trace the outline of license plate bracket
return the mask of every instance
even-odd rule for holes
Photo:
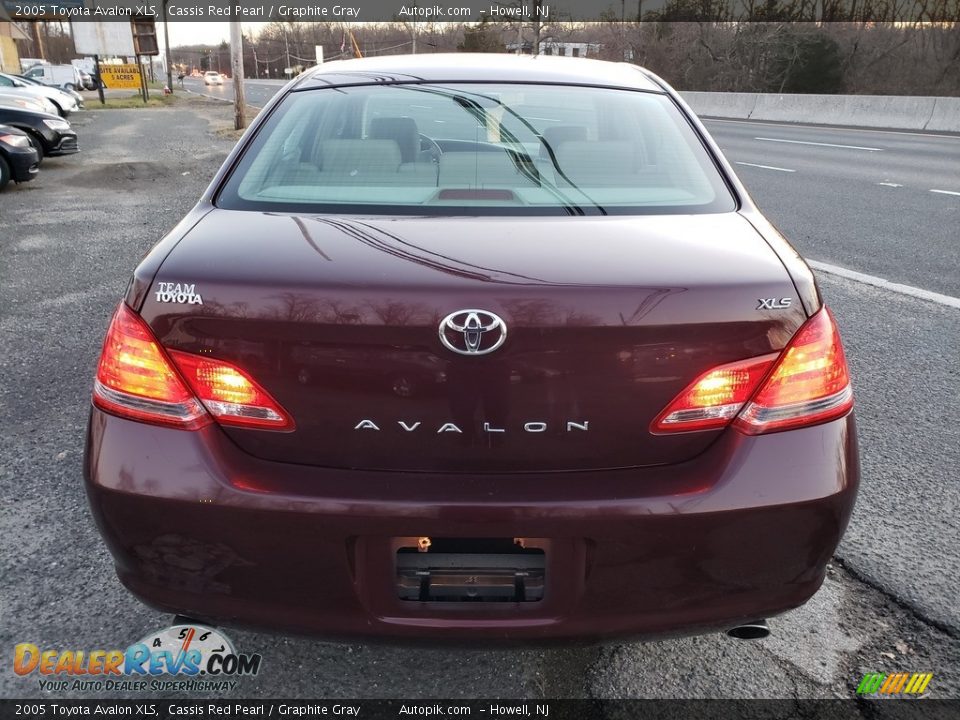
[[[484,552],[425,552],[412,548],[399,548],[396,554],[396,587],[400,600],[423,602],[507,602],[524,603],[537,602],[543,599],[546,569],[546,554],[541,548],[530,548],[506,553]]]

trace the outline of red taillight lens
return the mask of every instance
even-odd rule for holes
[[[701,375],[677,396],[652,423],[651,432],[658,433],[681,432],[721,428],[727,426],[751,396],[776,359],[776,353],[719,366]]]
[[[197,429],[211,422],[211,414],[220,424],[278,430],[293,430],[293,420],[269,394],[242,370],[226,362],[179,351],[164,351],[145,322],[125,305],[121,303],[114,315],[106,336],[94,386],[93,401],[96,406],[111,413],[135,420],[163,424],[186,429]]]
[[[832,314],[824,307],[804,323],[782,352],[719,366],[701,375],[673,400],[650,426],[655,434],[724,428],[735,418],[734,427],[748,434],[758,434],[824,422],[845,415],[854,403],[845,356]]]
[[[853,395],[844,351],[832,314],[824,307],[809,319],[800,329],[783,352],[769,377],[736,420],[735,427],[749,434],[756,434],[824,422],[845,415],[853,407]]]
[[[170,355],[192,389],[207,409],[221,424],[279,430],[291,430],[295,427],[292,419],[270,395],[242,370],[224,361],[171,350]]]
[[[146,324],[124,304],[120,304],[113,317],[104,342],[93,391],[93,403],[103,410],[132,419],[194,429],[211,422],[209,416],[178,375]]]

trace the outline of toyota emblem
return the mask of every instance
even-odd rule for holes
[[[506,341],[507,327],[504,321],[497,315],[488,311],[473,309],[457,310],[443,318],[439,326],[439,337],[443,345],[453,352],[464,355],[484,355],[497,349]]]

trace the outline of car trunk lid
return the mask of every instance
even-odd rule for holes
[[[716,365],[780,350],[806,317],[798,301],[782,307],[796,292],[778,257],[739,214],[587,218],[343,218],[213,210],[174,248],[162,265],[140,312],[166,347],[228,360],[250,373],[295,418],[295,432],[224,428],[237,445],[260,458],[331,467],[438,472],[511,472],[585,470],[683,462],[704,450],[720,431],[656,435],[649,431],[651,421],[694,377]],[[448,345],[440,340],[441,320],[466,309],[489,325],[489,312],[503,320],[508,335],[499,348],[480,356],[456,352],[470,342],[461,330],[447,329]],[[761,308],[761,300],[772,298],[778,306]]]

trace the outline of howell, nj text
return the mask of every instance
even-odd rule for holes
[[[487,11],[487,14],[494,18],[505,19],[523,19],[527,18],[546,19],[549,17],[550,9],[548,5],[541,3],[535,4],[525,3],[516,6],[502,5],[491,5]]]

